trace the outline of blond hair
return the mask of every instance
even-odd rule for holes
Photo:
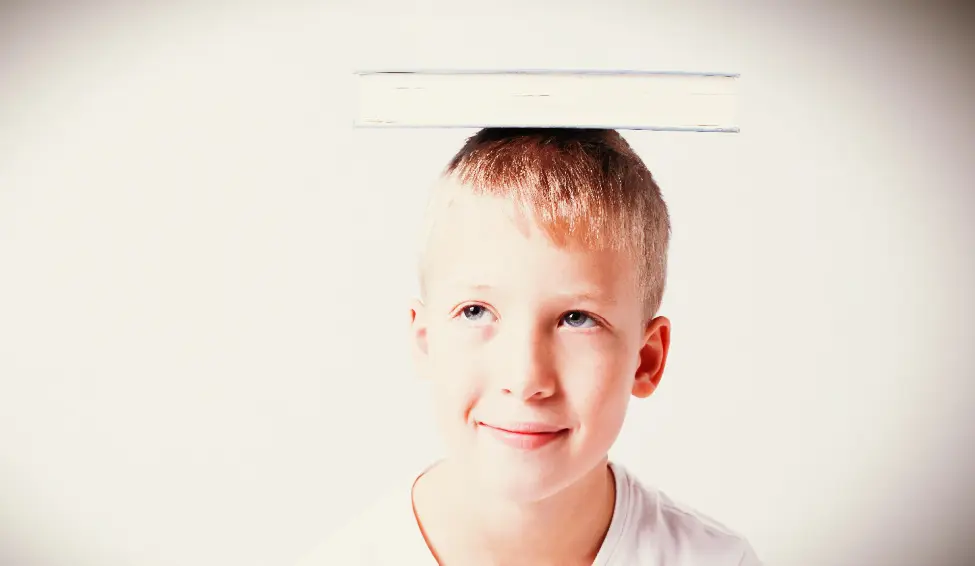
[[[556,245],[581,245],[591,249],[613,249],[627,252],[635,262],[645,299],[646,317],[653,317],[659,309],[665,286],[670,228],[668,211],[655,180],[641,159],[616,130],[607,129],[554,128],[485,128],[473,135],[450,161],[443,172],[442,179],[455,182],[438,184],[428,206],[426,235],[429,239],[439,206],[450,199],[450,187],[461,187],[473,194],[502,197],[511,201],[540,227]]]

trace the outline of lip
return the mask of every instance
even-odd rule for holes
[[[478,422],[478,426],[494,438],[506,445],[521,450],[536,450],[563,438],[569,429],[543,423],[524,422],[520,423],[506,423],[494,425]]]

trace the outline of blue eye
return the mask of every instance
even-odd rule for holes
[[[485,311],[484,307],[477,305],[471,305],[464,308],[462,312],[465,317],[469,320],[476,320],[482,316]]]
[[[571,311],[562,316],[562,322],[566,325],[575,328],[591,328],[597,325],[594,319],[588,315],[580,311]]]
[[[469,322],[478,323],[484,323],[491,322],[492,316],[489,310],[484,306],[476,304],[472,304],[463,308],[460,314],[463,318]]]

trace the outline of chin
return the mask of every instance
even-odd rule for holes
[[[487,496],[501,499],[515,503],[534,503],[548,498],[559,492],[563,487],[562,482],[554,483],[545,480],[511,476],[503,477],[485,477],[481,476],[478,483]]]
[[[505,459],[499,459],[492,462],[476,466],[471,471],[471,478],[476,480],[477,488],[489,497],[501,498],[507,501],[521,503],[531,503],[549,498],[577,480],[572,473],[572,467],[563,462],[538,462],[512,461]]]

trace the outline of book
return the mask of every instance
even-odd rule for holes
[[[354,127],[482,128],[487,127],[566,127],[680,131],[739,132],[736,114],[738,74],[681,72],[520,70],[516,71],[452,71],[415,70],[411,71],[357,71],[358,104]]]

